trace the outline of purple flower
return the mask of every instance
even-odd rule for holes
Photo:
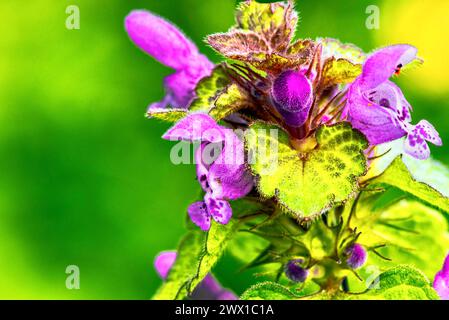
[[[194,300],[238,300],[238,297],[234,293],[229,290],[223,288],[214,277],[209,273],[203,280],[195,289],[191,294],[190,298]],[[169,272],[175,261],[177,256],[176,251],[165,251],[160,253],[156,258],[154,264],[156,270],[160,277],[164,280],[167,278]]]
[[[144,10],[137,10],[132,12],[125,18],[125,28],[130,38],[137,46],[161,63],[175,70],[175,73],[165,78],[164,83],[166,94],[162,101],[151,104],[149,109],[156,108],[164,108],[168,105],[175,108],[187,108],[191,102],[195,95],[194,90],[199,80],[204,77],[209,75],[214,65],[203,55],[199,53],[197,47],[175,26],[162,18]]]
[[[449,253],[445,259],[442,270],[439,271],[436,275],[433,284],[434,289],[435,289],[442,300],[449,300]]]
[[[193,113],[182,119],[164,134],[163,138],[169,140],[183,140],[193,142],[201,142],[195,154],[197,173],[197,178],[205,192],[204,201],[196,202],[189,206],[188,213],[192,221],[204,231],[209,230],[212,217],[217,223],[227,224],[232,216],[232,210],[228,201],[243,197],[249,193],[253,186],[252,176],[246,168],[244,158],[244,147],[242,142],[236,134],[230,129],[218,125],[209,115],[200,113]]]
[[[303,268],[302,265],[304,261],[303,259],[296,259],[294,260],[290,260],[285,266],[285,273],[287,277],[291,280],[295,282],[305,282],[308,276],[308,270]]]
[[[346,262],[349,267],[354,270],[359,268],[363,266],[365,263],[367,259],[367,253],[363,246],[357,243],[355,243],[347,248],[345,252],[347,256],[347,258]]]
[[[403,66],[416,59],[417,48],[409,45],[402,44],[385,47],[373,53],[364,64],[362,73],[349,87],[345,112],[353,126],[361,131],[372,145],[376,145],[387,142],[406,136],[404,151],[418,159],[426,159],[431,155],[426,140],[436,145],[443,145],[437,132],[431,124],[424,120],[420,121],[416,126],[411,124],[410,106],[399,87],[388,79],[394,74],[398,74]]]
[[[280,74],[275,80],[272,87],[272,96],[274,104],[279,113],[282,115],[287,125],[294,127],[299,127],[303,125],[307,119],[313,100],[313,91],[311,83],[304,73],[299,71],[287,70]]]

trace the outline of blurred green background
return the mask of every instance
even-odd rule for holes
[[[154,256],[161,250],[174,248],[183,232],[186,206],[199,194],[193,166],[176,166],[170,163],[169,152],[172,143],[159,139],[168,125],[143,118],[146,106],[163,95],[162,79],[171,72],[137,49],[129,40],[123,28],[124,16],[134,8],[146,8],[173,21],[200,46],[201,51],[217,62],[219,58],[201,42],[206,34],[227,30],[233,23],[234,0],[159,0],[127,1],[115,0],[25,1],[3,0],[0,4],[0,19],[2,26],[0,48],[0,298],[65,299],[148,299],[160,283],[152,266]],[[449,2],[442,0],[406,0],[400,1],[304,0],[296,2],[301,18],[297,36],[302,37],[328,36],[355,43],[367,51],[396,42],[407,42],[417,45],[426,63],[419,69],[404,74],[399,81],[406,96],[414,107],[414,123],[424,117],[435,124],[445,142],[449,141],[449,89],[447,55],[449,45],[447,41]],[[237,273],[237,262],[226,255],[215,271],[223,284],[240,292],[253,281],[249,272]],[[67,30],[65,26],[67,5],[78,5],[81,13],[81,30]],[[65,268],[72,264],[79,266],[81,274],[80,290],[67,290]],[[365,27],[366,7],[374,4],[380,7],[380,30],[370,30]],[[447,149],[432,147],[433,156],[449,165]]]

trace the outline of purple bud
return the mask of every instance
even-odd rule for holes
[[[346,253],[348,257],[346,261],[347,265],[352,269],[357,269],[363,266],[365,263],[367,259],[367,253],[363,246],[357,243],[355,243],[348,247],[345,252]]]
[[[285,273],[287,277],[291,280],[295,282],[305,282],[309,273],[307,269],[305,269],[301,266],[304,261],[302,260],[304,259],[294,259],[296,260],[291,260],[286,264],[285,269]]]
[[[272,95],[274,104],[279,113],[283,116],[287,125],[294,127],[299,127],[303,125],[307,119],[313,100],[313,91],[311,83],[303,73],[291,70],[287,70],[280,74],[273,83],[272,90]]]

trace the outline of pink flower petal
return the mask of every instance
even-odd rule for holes
[[[125,18],[125,28],[132,41],[140,48],[148,54],[153,57],[161,63],[176,70],[182,69],[189,65],[191,57],[197,55],[198,51],[195,45],[174,25],[162,18],[147,11],[141,10],[137,10],[132,12]]]
[[[448,254],[445,259],[442,270],[437,273],[434,280],[433,285],[434,289],[435,289],[442,300],[449,300],[449,254]]]
[[[230,220],[232,216],[232,209],[228,201],[215,199],[214,197],[209,194],[206,194],[205,199],[204,199],[207,206],[207,209],[210,214],[214,219],[217,222],[221,224],[227,224]]]
[[[192,142],[197,141],[209,142],[214,143],[223,141],[226,138],[222,128],[215,122],[215,120],[205,113],[195,113],[187,116],[179,121],[162,136],[163,139],[170,140],[183,140]]]
[[[416,59],[417,49],[411,45],[403,44],[399,44],[397,45],[387,46],[376,51],[367,59],[363,67],[363,71],[361,77],[361,86],[367,89],[371,89],[376,87],[390,78],[398,69]]]
[[[415,130],[426,140],[438,146],[442,146],[442,141],[438,133],[432,124],[431,124],[426,120],[421,120],[415,127],[414,131]]]
[[[210,229],[211,223],[211,219],[205,203],[205,202],[200,201],[202,202],[196,202],[191,204],[188,208],[188,212],[189,216],[193,223],[197,225],[199,227],[204,231],[208,231]]]
[[[165,280],[167,276],[169,271],[173,265],[176,259],[176,251],[166,251],[159,253],[159,254],[156,258],[154,264],[156,270],[160,277]]]

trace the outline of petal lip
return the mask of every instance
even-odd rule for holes
[[[196,202],[191,204],[188,208],[188,214],[193,223],[202,229],[200,230],[207,231],[210,229],[211,223],[210,213],[209,213],[206,205],[205,202],[201,201],[200,202]]]
[[[189,65],[191,57],[198,54],[198,50],[193,42],[190,41],[175,25],[160,17],[146,10],[133,10],[125,19],[125,28],[130,38],[138,47],[161,63],[176,70],[182,69]]]
[[[207,194],[204,198],[205,203],[208,211],[215,221],[219,223],[224,225],[228,224],[232,216],[232,209],[228,201],[214,198],[211,194]]]

